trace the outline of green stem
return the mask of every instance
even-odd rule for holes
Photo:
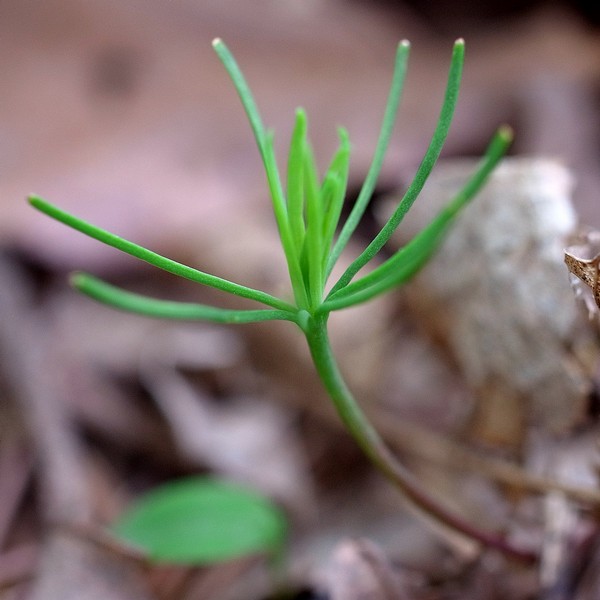
[[[404,498],[413,506],[432,520],[446,528],[478,542],[486,547],[496,549],[509,556],[522,561],[529,562],[535,558],[531,553],[514,547],[500,534],[483,530],[466,521],[460,516],[448,510],[429,494],[406,468],[396,458],[370,423],[346,384],[333,355],[327,332],[327,315],[318,315],[311,318],[305,332],[310,351],[318,373],[343,423],[366,455],[399,490]]]

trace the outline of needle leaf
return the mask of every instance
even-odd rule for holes
[[[407,67],[410,45],[408,41],[404,40],[397,47],[394,70],[389,94],[385,110],[381,128],[372,163],[355,204],[332,250],[327,267],[327,276],[329,276],[334,266],[361,219],[372,196],[383,162],[389,143],[402,93]]]
[[[428,260],[438,247],[455,218],[482,187],[507,150],[512,140],[512,130],[507,127],[501,127],[494,136],[476,170],[463,187],[432,221],[407,244],[373,271],[330,296],[321,307],[325,312],[349,307],[366,301],[408,281]]]
[[[332,294],[344,287],[350,282],[356,273],[374,257],[389,239],[404,217],[420,193],[440,154],[451,124],[458,97],[464,61],[464,42],[462,39],[455,42],[444,100],[438,121],[430,144],[413,180],[395,212],[379,233],[357,259],[353,261],[332,289]]]
[[[258,322],[270,320],[283,320],[296,321],[295,314],[288,311],[264,309],[258,310],[231,310],[200,304],[161,300],[126,291],[116,286],[107,283],[91,275],[84,273],[74,273],[70,280],[74,288],[86,295],[102,303],[125,311],[157,318],[193,321],[197,320],[228,324],[237,324]]]
[[[259,290],[247,287],[195,269],[172,260],[91,224],[62,210],[50,203],[37,196],[29,196],[29,202],[33,207],[50,217],[88,236],[175,275],[245,298],[252,299],[277,309],[294,311],[294,307],[286,302]]]

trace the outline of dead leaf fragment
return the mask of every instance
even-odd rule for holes
[[[326,582],[328,597],[332,600],[401,600],[409,598],[399,573],[393,567],[389,560],[378,546],[366,539],[342,541],[335,549],[326,573]]]
[[[564,260],[572,276],[572,286],[577,297],[581,298],[588,310],[590,319],[599,314],[600,302],[600,286],[599,275],[600,253],[600,231],[592,230],[580,234],[578,243],[566,248]],[[580,285],[579,280],[588,286],[592,293],[594,302],[591,302],[590,294],[586,294],[584,288]]]

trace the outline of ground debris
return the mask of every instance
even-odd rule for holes
[[[588,404],[598,352],[593,333],[576,305],[563,261],[563,248],[577,226],[571,202],[572,180],[566,168],[556,161],[541,159],[508,159],[494,174],[478,198],[466,209],[436,257],[417,278],[409,290],[409,302],[422,327],[444,343],[476,396],[470,419],[472,436],[487,443],[521,447],[531,423],[550,432],[565,434],[586,421]],[[408,235],[423,226],[427,220],[460,185],[473,167],[473,163],[457,162],[440,165],[427,184],[417,207],[408,216],[403,234]]]
[[[565,9],[539,3],[515,26],[504,21],[447,23],[451,2],[436,25],[422,15],[417,3],[351,1],[224,3],[217,0],[111,0],[97,4],[74,0],[3,0],[0,23],[0,66],[3,100],[0,110],[0,235],[11,256],[0,260],[0,595],[8,600],[145,600],[274,600],[264,559],[256,556],[205,569],[148,565],[142,556],[107,536],[106,528],[133,498],[164,481],[201,471],[213,471],[250,482],[282,500],[292,519],[290,578],[299,600],[364,597],[427,600],[591,600],[598,597],[600,553],[598,525],[597,428],[587,394],[593,382],[594,331],[571,302],[559,240],[574,222],[572,211],[562,211],[561,227],[552,231],[552,213],[519,203],[529,177],[569,197],[569,179],[559,161],[512,160],[529,174],[504,176],[488,213],[520,207],[517,218],[464,220],[461,255],[442,251],[437,274],[421,281],[399,306],[392,296],[368,309],[347,310],[332,318],[332,338],[350,385],[388,443],[424,482],[466,515],[542,552],[541,564],[523,569],[490,551],[469,559],[446,547],[398,504],[396,494],[373,469],[341,428],[317,380],[301,339],[287,323],[261,324],[228,332],[194,325],[182,340],[181,329],[114,312],[75,295],[65,284],[69,268],[86,268],[130,289],[159,297],[222,304],[222,296],[171,279],[32,213],[23,196],[34,191],[89,220],[183,262],[286,297],[285,270],[256,149],[236,97],[210,48],[211,38],[223,35],[243,64],[267,124],[275,128],[277,153],[284,150],[296,104],[306,107],[318,164],[324,166],[336,141],[335,126],[347,126],[353,145],[351,199],[369,166],[396,43],[406,36],[414,44],[400,120],[376,195],[399,186],[399,174],[412,172],[420,160],[438,110],[451,39],[465,34],[469,51],[459,109],[445,151],[447,156],[479,155],[494,124],[505,118],[515,129],[517,155],[558,156],[576,175],[575,205],[588,222],[599,227],[597,127],[598,35]],[[455,185],[451,167],[439,165],[438,183]],[[481,441],[510,447],[508,452],[480,453]],[[414,210],[431,207],[435,200],[427,189]],[[492,244],[503,230],[515,248]],[[490,7],[468,3],[476,20]],[[471,304],[489,276],[479,308]],[[481,210],[480,197],[469,210]]]
[[[326,568],[323,577],[325,581],[322,587],[326,592],[330,600],[408,600],[409,596],[402,578],[401,572],[393,567],[383,551],[373,543],[367,540],[344,540],[336,547]]]

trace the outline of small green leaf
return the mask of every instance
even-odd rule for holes
[[[304,161],[306,213],[306,220],[307,224],[305,240],[305,248],[308,267],[307,286],[310,301],[310,305],[314,310],[321,302],[322,298],[323,278],[322,273],[323,217],[320,194],[320,188],[315,159],[310,145],[305,143]]]
[[[325,278],[329,276],[327,269],[330,251],[342,210],[348,181],[350,156],[350,143],[347,131],[340,127],[338,131],[340,140],[339,146],[325,175],[321,192],[323,196],[324,228],[323,233],[325,256],[325,266],[324,270]],[[335,193],[329,194],[329,190],[322,189],[332,185],[332,180],[334,181]]]
[[[243,556],[263,553],[275,558],[281,554],[286,540],[287,522],[281,510],[258,493],[242,486],[209,477],[191,477],[163,485],[147,494],[140,500],[114,524],[113,529],[117,536],[145,550],[153,561],[197,565],[211,564]]]
[[[332,241],[335,234],[335,228],[340,215],[345,191],[346,182],[341,180],[338,174],[332,171],[328,171],[325,176],[319,194],[319,203],[323,207],[322,228],[321,236],[323,241],[322,242],[322,288],[326,281],[326,275],[325,271]]]
[[[274,144],[274,133],[270,131],[265,134],[263,155],[265,170],[269,187],[273,208],[282,246],[288,267],[288,270],[296,304],[300,307],[306,306],[308,301],[305,287],[303,282],[299,256],[294,241],[290,224],[286,202],[277,165]]]
[[[304,184],[303,180],[304,174],[303,155],[306,142],[307,119],[305,113],[302,109],[297,109],[295,125],[290,143],[288,158],[287,183],[288,218],[297,254],[300,255],[304,241],[305,230],[304,215]]]

